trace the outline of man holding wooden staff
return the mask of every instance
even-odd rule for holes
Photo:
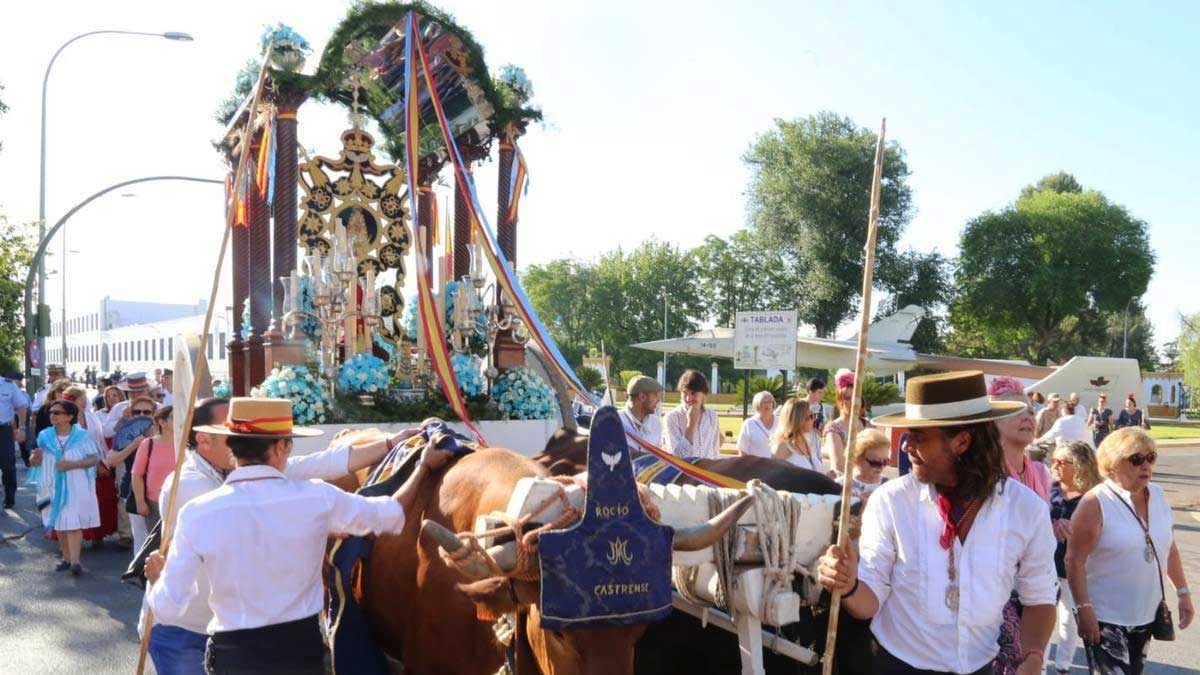
[[[208,674],[231,675],[269,673],[323,675],[324,644],[319,623],[323,597],[321,570],[327,537],[337,534],[399,533],[424,479],[447,461],[451,453],[427,443],[414,473],[392,497],[367,497],[351,494],[323,482],[289,480],[285,475],[294,437],[319,435],[321,431],[292,426],[292,401],[281,399],[232,398],[224,424],[196,426],[196,431],[225,437],[238,465],[220,488],[195,499],[182,508],[169,559],[155,552],[146,562],[146,575],[153,585],[146,597],[151,608],[166,621],[178,620],[197,598],[197,579],[202,573],[211,584],[207,603],[212,610],[205,664]]]
[[[149,640],[149,654],[159,675],[200,675],[204,673],[205,648],[208,637],[207,628],[214,616],[208,602],[211,583],[206,573],[199,573],[194,580],[196,592],[172,618],[156,617]],[[176,513],[185,505],[221,487],[226,477],[235,467],[235,459],[226,442],[227,435],[203,432],[199,427],[221,423],[227,416],[231,401],[223,398],[209,398],[196,404],[193,420],[195,426],[189,439],[187,455],[181,467],[177,498],[174,505]],[[337,479],[378,462],[396,445],[419,432],[418,427],[370,443],[352,444],[349,440],[335,438],[327,450],[299,457],[288,457],[284,471],[288,479]],[[159,500],[165,510],[169,502],[171,476],[167,477]]]
[[[1023,606],[1020,675],[1042,673],[1045,647],[1054,625],[1057,582],[1054,561],[1054,538],[1044,500],[1020,483],[1008,480],[994,421],[1024,411],[1024,403],[989,400],[983,374],[975,371],[917,377],[908,381],[904,413],[874,419],[873,424],[909,430],[905,449],[912,459],[913,473],[887,483],[873,494],[864,511],[859,549],[831,547],[819,563],[819,575],[824,588],[842,594],[842,604],[855,618],[870,619],[875,643],[874,673],[882,675],[953,673],[961,675],[990,675],[1006,602],[1015,588]]]

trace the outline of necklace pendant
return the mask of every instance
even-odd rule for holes
[[[1144,551],[1144,558],[1147,563],[1151,563],[1154,562],[1154,551],[1148,544]]]
[[[947,586],[945,598],[946,607],[953,612],[958,612],[959,606],[959,588],[955,585]]]

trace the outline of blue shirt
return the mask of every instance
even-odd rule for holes
[[[29,407],[29,400],[26,394],[14,383],[8,379],[0,378],[0,424],[12,424],[16,409]]]

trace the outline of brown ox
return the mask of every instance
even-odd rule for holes
[[[503,662],[504,650],[493,635],[491,623],[477,619],[477,605],[493,615],[515,611],[518,615],[518,672],[554,675],[633,674],[634,645],[645,630],[645,625],[589,627],[563,631],[542,630],[538,624],[538,583],[492,578],[481,566],[467,567],[472,579],[447,566],[438,553],[438,542],[451,549],[460,544],[451,533],[473,530],[476,516],[504,510],[519,478],[546,475],[546,470],[531,460],[508,450],[487,449],[462,457],[441,475],[430,478],[413,508],[400,535],[378,537],[360,580],[363,604],[377,641],[388,654],[404,663],[405,673],[431,675],[497,672]],[[676,548],[697,549],[710,546],[751,504],[744,499],[703,527],[676,531]],[[511,543],[491,550],[502,567],[515,559],[515,544]],[[429,536],[420,537],[422,521]]]

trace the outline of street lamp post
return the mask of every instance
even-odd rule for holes
[[[1127,358],[1128,332],[1128,313],[1131,302],[1136,298],[1132,296],[1127,302],[1124,312],[1123,331],[1123,347],[1122,358]]]
[[[56,50],[49,62],[44,73],[41,101],[39,200],[38,220],[39,226],[39,242],[46,236],[46,215],[45,202],[47,127],[47,90],[50,73],[57,58],[67,46],[85,37],[102,34],[111,34],[159,37],[174,41],[190,42],[194,39],[190,34],[176,31],[160,33],[118,30],[97,30],[83,33],[69,39]],[[45,272],[44,261],[39,260],[37,265],[38,281],[38,297],[39,303],[45,304]],[[44,336],[39,335],[37,339],[38,343],[38,351],[44,360],[45,350]],[[26,379],[30,385],[34,385],[33,381]]]
[[[67,211],[40,239],[31,259],[24,290],[24,330],[26,346],[34,340],[34,321],[32,315],[32,300],[34,276],[42,266],[44,255],[50,241],[74,214],[96,199],[112,191],[134,184],[156,181],[180,181],[224,185],[224,180],[184,176],[167,175],[147,177],[124,181],[110,186],[94,193]],[[32,395],[36,392],[38,387],[31,377],[31,363],[26,357],[26,384],[28,393]]]
[[[668,307],[669,293],[666,287],[662,287],[660,292],[663,302],[664,315],[663,322],[663,327],[664,333],[663,337],[664,341],[668,339]],[[663,387],[666,388],[668,379],[667,372],[668,353],[664,345],[663,360]]]

